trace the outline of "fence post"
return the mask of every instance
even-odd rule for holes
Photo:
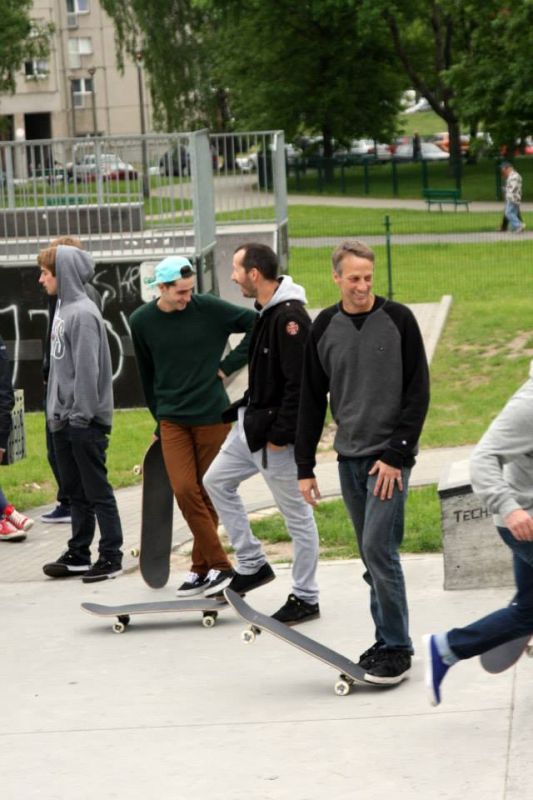
[[[386,215],[384,219],[385,229],[386,247],[387,267],[388,285],[387,296],[389,300],[393,299],[392,267],[391,240],[391,224],[389,215]]]
[[[421,170],[422,186],[423,190],[428,188],[428,173],[427,162],[423,159],[422,158],[420,162],[421,166]]]
[[[365,159],[364,166],[364,191],[366,195],[368,195],[370,190],[369,185],[369,179],[368,164],[366,160]]]
[[[391,162],[392,174],[392,187],[394,196],[398,196],[398,183],[397,164],[393,157]]]

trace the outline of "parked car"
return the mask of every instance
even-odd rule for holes
[[[185,145],[179,145],[164,153],[159,160],[159,174],[162,176],[171,176],[178,177],[190,175],[190,155]],[[211,146],[211,151],[212,167],[215,172],[219,169],[220,162],[218,154],[215,148]]]
[[[138,178],[138,173],[132,165],[123,161],[118,155],[109,153],[101,153],[98,160],[95,153],[91,153],[82,157],[80,161],[73,164],[72,171],[74,180],[79,181],[95,181],[100,174],[104,180],[134,180]]]
[[[446,130],[446,132],[437,133],[432,137],[431,141],[444,151],[449,153],[450,142],[449,141],[449,134]],[[470,146],[470,136],[467,134],[461,134],[460,141],[461,152],[464,156],[468,153]]]
[[[421,142],[421,159],[427,161],[449,160],[449,154],[432,142]],[[396,147],[394,155],[394,160],[401,161],[409,161],[413,159],[413,146],[412,142],[400,144]]]

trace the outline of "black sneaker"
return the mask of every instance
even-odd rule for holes
[[[71,524],[71,514],[70,507],[63,504],[58,504],[53,510],[42,515],[40,518],[43,522],[51,524]]]
[[[274,580],[276,576],[270,565],[265,562],[255,573],[248,575],[240,574],[237,571],[228,587],[239,594],[244,594],[249,591],[253,590]]]
[[[185,577],[185,581],[177,588],[176,595],[179,597],[189,597],[203,593],[209,582],[206,576],[201,576],[196,573],[191,571]]]
[[[78,576],[88,572],[91,567],[90,561],[84,559],[70,551],[67,551],[55,561],[44,565],[42,570],[46,575],[53,578],[60,578]]]
[[[204,591],[204,596],[208,597],[212,597],[221,593],[223,589],[229,586],[235,574],[234,569],[220,570],[211,569],[208,573],[207,578],[208,584]]]
[[[293,594],[289,594],[287,602],[271,617],[289,626],[291,626],[320,617],[319,604],[311,604],[304,601]]]
[[[392,685],[397,684],[406,678],[411,666],[411,656],[409,652],[403,649],[381,648],[377,653],[372,664],[365,669],[365,680],[371,683],[385,685],[389,684]]]
[[[362,653],[359,658],[358,664],[362,669],[366,669],[370,667],[374,662],[378,656],[380,650],[382,650],[384,646],[382,642],[375,642],[373,645]]]
[[[103,557],[99,557],[95,563],[83,576],[82,581],[87,583],[100,581],[116,577],[122,573],[122,567],[120,562],[116,561],[111,561]]]

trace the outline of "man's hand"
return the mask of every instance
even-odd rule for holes
[[[307,503],[313,506],[315,506],[317,502],[321,497],[316,478],[306,478],[298,481],[300,492]]]
[[[287,445],[279,446],[271,442],[267,442],[267,449],[274,451],[281,451],[287,448]]]
[[[218,376],[221,380],[225,380],[227,377],[225,373],[219,368],[217,371],[217,378]]]
[[[3,461],[5,452],[6,452],[5,449],[1,449],[0,447],[0,465]]]
[[[403,491],[403,486],[401,470],[393,467],[379,460],[377,460],[369,472],[369,475],[378,475],[373,493],[375,497],[379,496],[381,500],[391,499],[392,497],[396,483],[399,490]]]
[[[505,526],[509,529],[516,540],[521,541],[533,541],[533,518],[524,509],[517,509],[506,516],[504,519]]]

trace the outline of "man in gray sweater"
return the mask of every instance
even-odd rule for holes
[[[441,700],[441,683],[449,668],[458,661],[476,656],[514,639],[533,633],[533,365],[532,361],[528,380],[511,398],[484,435],[474,451],[471,460],[471,475],[472,487],[491,513],[501,538],[512,551],[517,592],[511,604],[461,628],[455,628],[443,633],[424,636],[426,660],[426,684],[431,704],[438,705]]]
[[[54,562],[43,565],[44,574],[54,578],[82,575],[85,583],[114,577],[122,571],[122,529],[115,498],[107,477],[105,462],[113,411],[112,368],[106,330],[100,311],[86,294],[85,285],[94,276],[94,267],[90,254],[71,246],[60,246],[51,250],[46,259],[47,267],[42,266],[39,281],[49,295],[57,294],[58,298],[51,335],[50,368],[47,389],[46,413],[62,483],[71,501],[72,536],[67,545],[67,551]],[[96,518],[100,527],[99,557],[91,567],[90,546],[94,537]]]

